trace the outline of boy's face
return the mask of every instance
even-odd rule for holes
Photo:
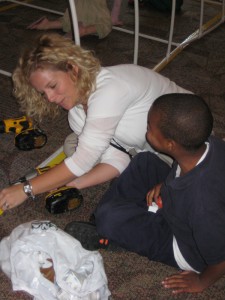
[[[148,142],[152,147],[152,148],[158,152],[165,153],[167,154],[167,147],[168,141],[163,135],[160,130],[158,125],[160,122],[160,115],[158,112],[151,109],[150,110],[148,116],[148,124],[147,129],[146,138]]]

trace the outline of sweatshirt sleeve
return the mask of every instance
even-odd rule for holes
[[[128,92],[128,88],[123,85],[122,88],[118,88],[119,80],[112,84],[111,80],[109,81],[105,78],[99,84],[97,89],[89,99],[88,104],[88,112],[85,120],[81,113],[78,119],[75,115],[70,117],[76,118],[73,125],[72,119],[70,122],[71,127],[77,134],[80,130],[78,145],[75,152],[72,157],[67,158],[65,162],[70,171],[77,176],[80,176],[89,171],[99,162],[106,161],[116,167],[121,171],[123,169],[122,165],[127,166],[127,154],[122,153],[122,151],[116,150],[123,154],[117,153],[118,157],[123,157],[124,162],[121,165],[113,162],[113,157],[109,159],[112,150],[106,150],[110,147],[110,143],[114,135],[117,127],[120,121],[123,117],[130,104],[130,97],[127,97]]]
[[[86,122],[82,132],[79,137],[78,145],[74,154],[70,157],[65,159],[65,162],[70,171],[76,175],[76,176],[80,176],[89,171],[97,162],[101,162],[102,155],[105,154],[106,156],[106,151],[114,134],[115,130],[121,116],[114,116],[116,117],[94,119],[92,120],[86,119]]]

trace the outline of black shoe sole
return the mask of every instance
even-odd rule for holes
[[[72,222],[68,224],[67,224],[64,230],[66,232],[78,240],[85,249],[90,250],[95,250],[99,249],[99,236],[96,230],[96,226],[94,224],[83,222]]]
[[[125,249],[120,247],[116,243],[110,242],[106,244],[105,243],[101,243],[101,240],[106,240],[106,239],[99,236],[97,232],[96,227],[94,224],[87,222],[83,222],[75,221],[66,225],[65,229],[63,230],[72,236],[79,241],[84,249],[88,250],[93,251],[93,250],[106,249],[110,251],[125,251]]]

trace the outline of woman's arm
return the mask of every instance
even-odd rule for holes
[[[30,181],[34,195],[40,194],[48,191],[62,186],[66,184],[75,178],[75,175],[69,171],[64,162],[51,169],[47,172],[32,179]],[[19,185],[14,185],[4,189],[0,191],[0,209],[10,209],[19,205],[25,201],[27,197],[23,190],[23,184],[17,184]]]
[[[103,163],[99,163],[101,164],[96,165],[92,170],[85,174],[79,177],[67,184],[67,186],[72,186],[81,189],[99,184],[103,183],[112,179],[119,176],[120,172],[114,167],[108,164]]]
[[[80,189],[92,186],[103,183],[112,179],[119,176],[124,170],[130,162],[130,158],[128,154],[121,151],[110,145],[101,157],[97,164],[89,171],[82,175],[78,177],[67,185],[76,187],[76,188]]]

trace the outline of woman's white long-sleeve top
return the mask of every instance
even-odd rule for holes
[[[100,72],[97,77],[96,85],[96,89],[90,96],[87,103],[88,107],[86,115],[82,105],[76,106],[69,111],[68,118],[71,129],[79,136],[79,142],[73,155],[65,160],[66,165],[76,176],[80,176],[92,169],[97,162],[110,164],[119,170],[120,174],[126,168],[130,160],[129,156],[125,153],[111,146],[109,142],[118,143],[127,150],[134,149],[138,152],[152,150],[146,141],[147,117],[148,112],[154,100],[163,94],[174,93],[190,93],[190,92],[178,86],[167,78],[149,69],[131,64],[108,67],[102,67]]]

